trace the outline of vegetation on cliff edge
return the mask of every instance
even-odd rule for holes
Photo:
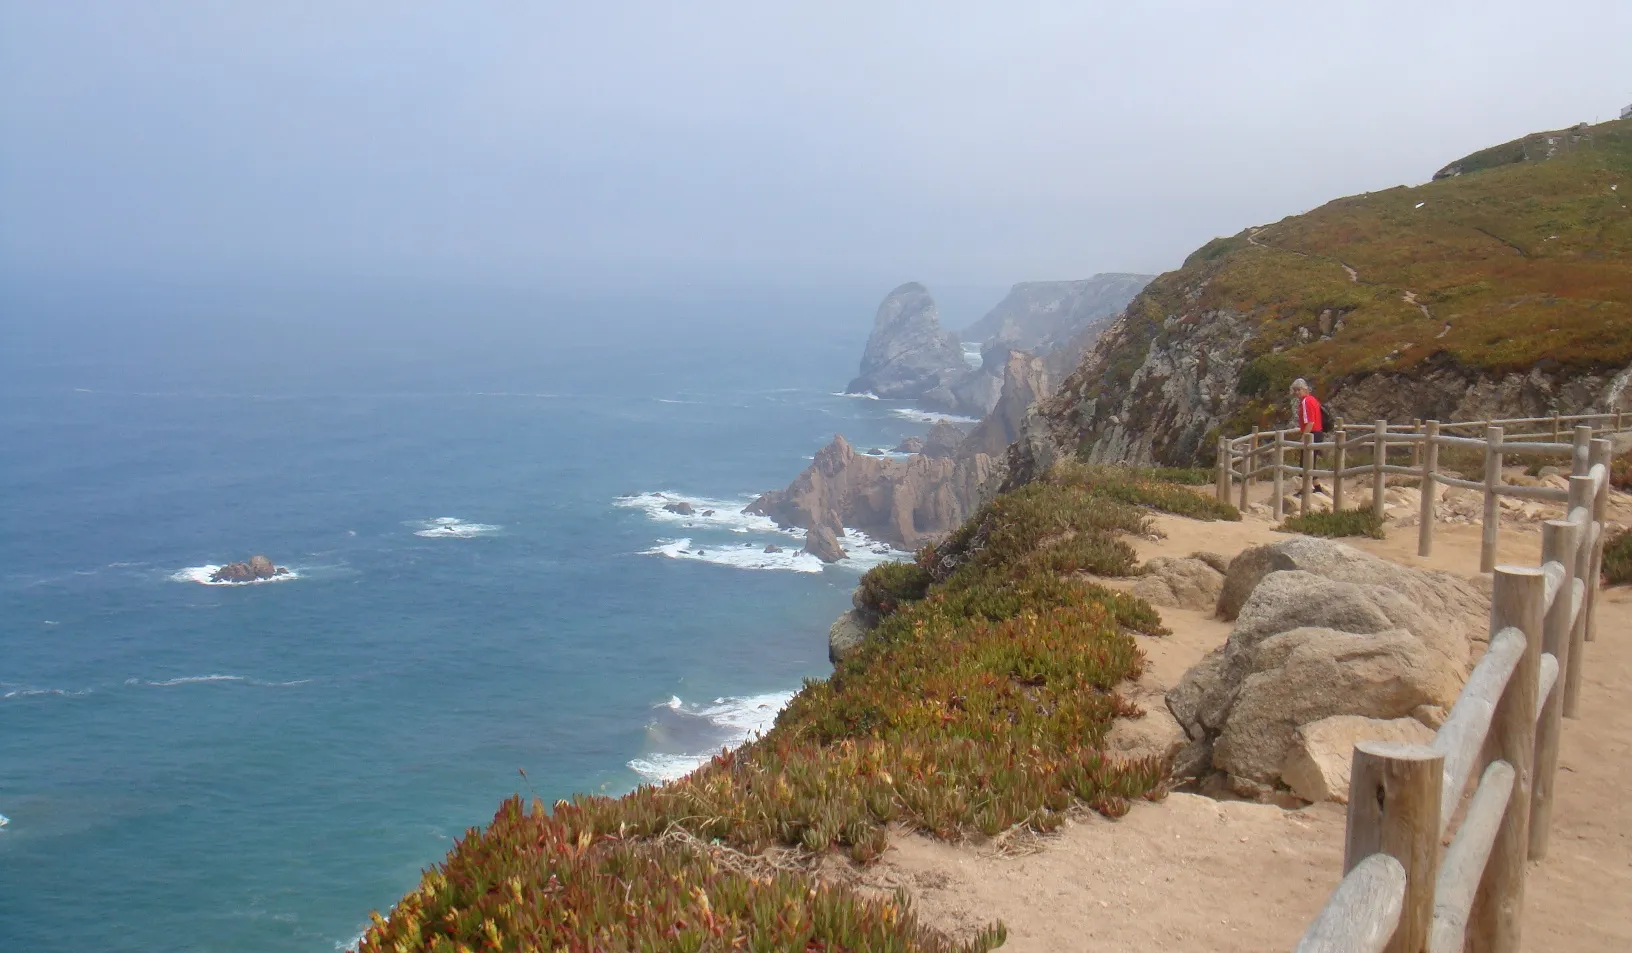
[[[1139,714],[1114,688],[1140,672],[1143,660],[1129,632],[1161,633],[1160,619],[1144,601],[1084,581],[1080,573],[1126,575],[1134,569],[1133,551],[1116,534],[1148,531],[1148,509],[1116,497],[1116,486],[1149,485],[1148,506],[1170,502],[1147,477],[1067,464],[1043,481],[991,501],[943,544],[922,551],[914,568],[879,567],[868,574],[861,589],[877,593],[878,629],[826,680],[808,682],[767,734],[665,787],[644,786],[621,798],[579,796],[550,808],[507,800],[486,830],[471,830],[386,918],[377,918],[358,951],[573,950],[986,951],[1003,941],[999,925],[960,945],[918,924],[903,898],[881,902],[811,877],[812,860],[835,848],[866,864],[887,847],[887,825],[902,825],[950,839],[1014,829],[1052,830],[1079,804],[1119,816],[1134,798],[1159,796],[1166,766],[1157,760],[1118,760],[1098,748],[1114,717]]]

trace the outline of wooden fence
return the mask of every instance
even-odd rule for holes
[[[1546,856],[1562,719],[1577,717],[1584,644],[1594,638],[1611,450],[1610,440],[1593,433],[1620,429],[1619,414],[1538,420],[1552,425],[1551,435],[1512,436],[1505,428],[1537,423],[1538,419],[1395,428],[1380,420],[1356,441],[1337,429],[1334,467],[1318,472],[1309,464],[1313,449],[1305,442],[1299,475],[1306,491],[1314,473],[1340,480],[1366,468],[1345,468],[1345,452],[1368,439],[1379,449],[1371,463],[1375,507],[1380,511],[1385,474],[1402,472],[1424,480],[1421,551],[1426,555],[1431,544],[1433,480],[1485,490],[1485,562],[1493,562],[1497,494],[1565,502],[1567,516],[1544,523],[1539,567],[1494,566],[1489,646],[1430,745],[1364,742],[1354,749],[1345,844],[1345,877],[1302,938],[1296,953],[1517,953],[1527,860]],[[1502,486],[1500,458],[1526,452],[1570,455],[1569,489]],[[1483,446],[1487,463],[1484,483],[1448,478],[1435,469],[1439,446]],[[1220,443],[1219,491],[1227,494],[1234,460],[1240,459],[1242,486],[1262,469],[1254,463],[1263,435]],[[1409,447],[1415,459],[1411,468],[1388,464],[1389,447]],[[1468,427],[1483,428],[1486,439],[1462,438],[1445,432]],[[1576,424],[1573,443],[1561,442],[1563,424]],[[1270,452],[1283,453],[1286,432],[1277,432]],[[1289,468],[1272,463],[1268,468],[1278,483]],[[1462,810],[1465,789],[1476,778],[1474,792]]]
[[[1483,494],[1481,572],[1493,571],[1500,525],[1499,498],[1507,497],[1561,504],[1569,502],[1569,490],[1550,486],[1521,486],[1504,482],[1503,462],[1515,457],[1552,458],[1581,473],[1590,440],[1612,433],[1626,433],[1622,412],[1505,419],[1440,424],[1433,420],[1398,425],[1379,420],[1366,426],[1345,425],[1341,418],[1322,442],[1294,429],[1253,433],[1232,439],[1219,438],[1215,490],[1220,501],[1231,502],[1238,491],[1238,506],[1247,508],[1249,486],[1269,474],[1272,484],[1270,503],[1274,519],[1282,519],[1287,509],[1286,479],[1298,480],[1299,513],[1309,513],[1316,480],[1330,478],[1332,509],[1344,509],[1346,480],[1362,476],[1371,479],[1371,507],[1380,520],[1384,514],[1387,477],[1397,476],[1419,480],[1421,493],[1418,552],[1422,556],[1431,555],[1439,485],[1473,490]],[[1470,480],[1447,473],[1439,452],[1445,447],[1473,451],[1482,456],[1480,480]],[[1287,450],[1296,449],[1298,463],[1286,463]],[[1566,442],[1566,428],[1573,428],[1573,442]],[[1479,437],[1461,436],[1458,431],[1480,433]],[[1369,457],[1363,463],[1349,465],[1360,456]],[[1329,466],[1317,466],[1323,456],[1328,458]],[[1408,454],[1410,463],[1393,462]]]

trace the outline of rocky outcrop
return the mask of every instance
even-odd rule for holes
[[[1083,280],[1022,282],[1013,286],[1007,296],[982,318],[963,333],[968,338],[1041,355],[1062,346],[1103,325],[1122,310],[1153,276],[1105,272]]]
[[[826,522],[807,528],[803,552],[813,555],[825,563],[833,563],[844,559],[848,555],[839,542],[837,533]]]
[[[880,306],[862,358],[858,376],[846,387],[849,393],[871,393],[883,398],[917,400],[934,409],[980,416],[990,409],[990,404],[979,402],[986,388],[971,380],[980,373],[968,366],[957,336],[941,328],[936,304],[925,287],[915,282],[904,284],[890,293]]]
[[[1050,392],[1051,380],[1043,361],[1019,351],[1005,351],[1001,370],[1002,388],[998,402],[970,434],[964,445],[966,453],[983,453],[995,459],[1002,459],[1011,444],[1020,437],[1030,407]]]
[[[786,528],[809,528],[819,525],[850,527],[910,550],[957,527],[980,503],[994,481],[993,460],[984,454],[936,459],[920,453],[905,460],[880,459],[856,453],[844,438],[838,435],[786,489],[764,494],[747,507],[746,512],[766,516]]]
[[[954,456],[966,439],[966,432],[945,419],[937,421],[921,441],[920,451],[927,456],[945,458]]]
[[[245,562],[232,562],[211,573],[210,582],[245,583],[268,580],[291,573],[287,568],[275,566],[269,558],[263,555],[255,555]]]
[[[1299,538],[1274,545],[1284,552],[1236,557],[1226,576],[1243,585],[1267,562],[1272,568],[1251,585],[1226,644],[1208,654],[1167,695],[1167,705],[1191,741],[1175,762],[1191,774],[1221,773],[1236,792],[1263,794],[1286,782],[1284,771],[1305,727],[1336,716],[1436,721],[1454,701],[1468,672],[1472,633],[1481,631],[1489,611],[1489,601],[1470,585],[1445,575],[1386,564],[1391,571],[1380,570],[1367,555],[1327,539]],[[1273,568],[1278,555],[1302,568]]]
[[[691,516],[696,512],[694,507],[691,503],[682,501],[664,504],[663,510],[680,515]]]
[[[925,447],[925,438],[916,435],[905,437],[892,451],[898,453],[913,454],[923,452]]]
[[[1220,560],[1203,558],[1205,554],[1197,554],[1189,557],[1155,557],[1145,564],[1132,589],[1133,594],[1158,607],[1174,607],[1197,611],[1212,611],[1217,603],[1225,575],[1217,568]]]
[[[871,626],[867,625],[859,610],[852,609],[845,612],[830,626],[829,637],[829,654],[830,662],[836,665],[863,643]]]

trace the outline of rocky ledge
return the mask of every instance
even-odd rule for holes
[[[215,571],[210,577],[210,582],[245,583],[263,581],[290,574],[287,568],[275,566],[269,558],[263,555],[256,555],[244,562],[232,562]]]

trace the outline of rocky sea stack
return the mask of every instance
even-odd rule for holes
[[[287,568],[275,566],[269,558],[263,555],[256,555],[244,562],[232,562],[211,573],[210,581],[217,583],[247,583],[267,580],[291,574]]]
[[[912,281],[893,290],[880,305],[857,375],[847,386],[848,393],[870,393],[882,398],[916,400],[933,409],[975,416],[987,414],[998,398],[1001,381],[979,369],[968,366],[957,335],[942,329],[936,304],[924,285]]]

